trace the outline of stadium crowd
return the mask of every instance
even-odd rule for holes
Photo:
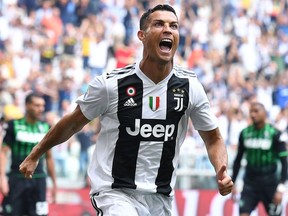
[[[45,117],[52,125],[67,112],[75,107],[75,98],[86,91],[87,83],[96,75],[109,72],[116,67],[122,67],[137,60],[142,51],[136,35],[140,16],[143,10],[160,2],[167,2],[173,6],[178,14],[180,25],[180,42],[176,62],[196,72],[208,95],[213,111],[218,115],[221,131],[227,145],[231,164],[236,152],[239,133],[249,122],[249,103],[255,99],[263,103],[268,112],[269,121],[282,131],[288,131],[288,0],[173,0],[167,1],[101,0],[3,0],[0,3],[0,106],[1,122],[23,116],[25,95],[31,91],[41,92],[45,100]],[[87,161],[87,150],[95,142],[99,128],[96,120],[90,124],[84,136],[75,136],[68,142],[54,148],[54,154],[58,176],[71,177],[71,173],[76,174],[71,178],[79,177],[78,173],[73,172],[76,166],[83,172],[83,166]],[[210,169],[202,141],[191,125],[182,149],[183,155],[179,168]],[[183,181],[178,187],[204,187],[201,183],[191,185],[190,181]],[[71,161],[66,159],[73,157],[78,159]],[[82,150],[84,155],[80,157]],[[75,162],[75,166],[69,162]]]

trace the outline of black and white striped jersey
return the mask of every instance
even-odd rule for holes
[[[157,192],[168,196],[172,195],[176,179],[176,169],[178,162],[180,147],[185,138],[189,116],[196,130],[211,130],[217,127],[216,117],[211,114],[208,100],[203,88],[194,73],[175,66],[169,75],[159,83],[155,84],[140,70],[138,62],[123,68],[115,69],[111,73],[96,77],[89,85],[88,91],[77,99],[77,103],[86,117],[91,120],[99,116],[101,121],[101,131],[94,150],[88,172],[92,185],[91,193],[113,188],[129,188],[149,192]]]

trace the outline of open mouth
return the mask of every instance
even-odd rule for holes
[[[167,52],[171,50],[172,46],[172,40],[170,39],[162,39],[159,44],[160,48],[162,51],[166,51]]]

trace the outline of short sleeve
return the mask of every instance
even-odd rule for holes
[[[1,145],[6,146],[10,146],[11,148],[11,146],[15,141],[13,122],[14,121],[9,121],[9,123],[8,121],[6,125],[5,123],[4,130],[5,131],[4,134],[5,134],[3,140],[3,144]]]
[[[88,88],[85,93],[77,98],[76,102],[80,107],[81,110],[83,114],[87,119],[92,120],[97,117],[104,113],[107,109],[108,105],[108,97],[106,84],[105,80],[104,75],[103,76],[99,76],[94,78],[89,84]]]
[[[209,131],[214,129],[218,127],[218,121],[216,117],[212,112],[210,108],[210,105],[207,96],[201,83],[195,78],[196,79],[191,79],[190,84],[190,93],[189,91],[190,97],[190,107],[191,105],[190,113],[190,117],[192,121],[193,125],[196,130]]]

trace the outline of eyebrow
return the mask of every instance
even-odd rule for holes
[[[161,22],[165,23],[167,21],[160,19],[154,19],[156,20],[152,20],[152,22]],[[168,23],[172,24],[179,24],[179,22],[177,21],[172,21]]]

